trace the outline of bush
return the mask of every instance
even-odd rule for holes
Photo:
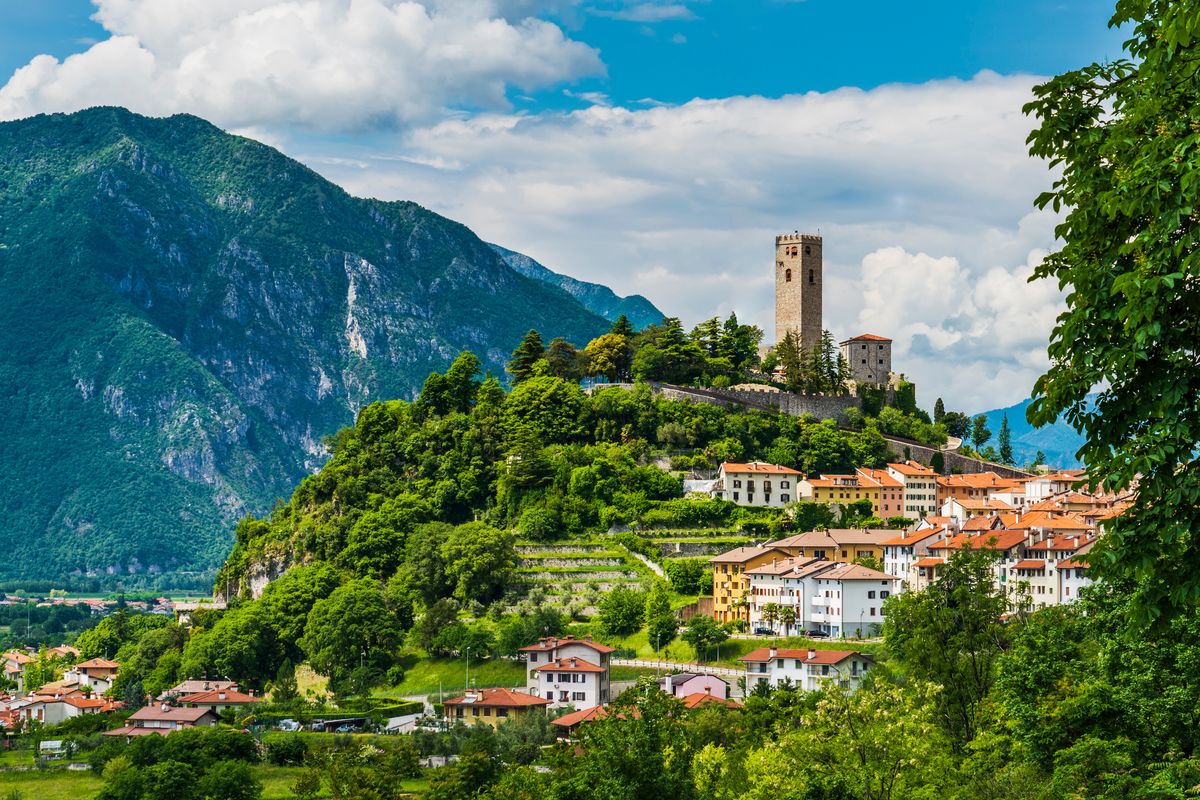
[[[308,752],[308,748],[303,738],[297,732],[270,737],[267,741],[267,760],[272,764],[278,766],[302,765]]]
[[[255,777],[249,766],[245,762],[228,760],[217,762],[207,770],[199,784],[199,793],[201,797],[225,800],[258,800],[262,797],[263,786]]]

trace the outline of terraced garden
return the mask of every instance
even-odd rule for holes
[[[557,544],[519,542],[516,548],[519,556],[518,575],[526,594],[539,588],[548,601],[560,608],[569,609],[575,614],[594,615],[599,596],[617,586],[638,586],[653,575],[647,567],[614,542],[598,540]]]

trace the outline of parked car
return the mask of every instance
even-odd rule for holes
[[[757,635],[773,635],[776,633],[774,631],[768,628],[761,627],[753,629],[753,633]]]
[[[335,728],[335,733],[352,733],[358,730],[354,725],[348,724],[344,724]]]
[[[293,719],[283,719],[278,724],[278,729],[285,732],[295,732],[300,730],[301,726],[299,722]]]
[[[825,632],[818,629],[815,629],[808,632],[807,635],[810,638],[829,638],[829,634]]]

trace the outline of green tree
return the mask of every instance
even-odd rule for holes
[[[632,358],[632,347],[628,336],[614,333],[608,333],[594,339],[586,346],[582,354],[582,359],[586,375],[605,377],[608,381],[616,381],[628,377]]]
[[[475,521],[456,527],[450,534],[442,548],[446,577],[456,599],[463,603],[474,601],[487,603],[499,598],[511,581],[517,562],[513,534]]]
[[[602,632],[608,636],[623,637],[632,634],[642,626],[645,616],[646,598],[643,593],[618,585],[605,594],[598,607],[598,616]]]
[[[944,403],[942,398],[938,397],[935,403],[933,417],[933,421],[936,423],[942,421],[946,413]]]
[[[1004,414],[1001,423],[998,435],[998,454],[1000,462],[1006,464],[1013,464],[1014,460],[1011,439],[1011,431],[1006,414]]]
[[[310,612],[300,644],[314,668],[334,680],[344,680],[353,669],[366,665],[381,673],[391,663],[402,633],[395,615],[388,609],[382,590],[377,582],[367,579],[357,579],[336,589],[326,598],[317,601]]]
[[[695,649],[698,659],[707,660],[729,637],[729,632],[711,617],[705,614],[696,614],[689,619],[681,638]]]
[[[511,378],[512,385],[516,386],[534,374],[534,364],[545,357],[545,350],[540,333],[532,328],[513,352],[507,366],[507,370]]]
[[[971,436],[971,440],[977,450],[981,449],[986,442],[991,438],[992,433],[987,427],[987,420],[986,416],[981,414],[975,417],[972,422]]]
[[[949,435],[961,439],[966,440],[969,436],[972,421],[965,413],[954,411],[949,411],[944,414],[940,421],[943,426]]]
[[[889,650],[911,675],[941,686],[936,698],[938,719],[956,750],[960,751],[979,731],[979,707],[990,692],[996,676],[996,663],[1006,643],[1006,633],[1001,618],[1007,607],[1005,596],[994,584],[992,568],[996,558],[994,550],[964,550],[955,554],[941,570],[941,574],[926,590],[895,595],[887,599],[884,635]]]
[[[649,642],[657,650],[663,650],[675,637],[678,630],[678,623],[674,614],[671,609],[669,589],[664,581],[659,580],[654,582],[646,596],[645,614],[644,618],[648,629]]]
[[[250,766],[242,761],[228,760],[217,762],[207,769],[198,784],[198,796],[207,800],[260,800],[263,790],[262,783],[256,778]]]
[[[1133,31],[1125,46],[1130,57],[1065,73],[1035,88],[1035,100],[1024,109],[1039,120],[1029,140],[1031,153],[1062,169],[1051,190],[1036,198],[1039,208],[1066,209],[1066,217],[1056,230],[1061,249],[1045,257],[1033,275],[1066,288],[1067,308],[1053,329],[1049,350],[1051,367],[1036,383],[1027,416],[1034,425],[1047,425],[1063,417],[1085,437],[1080,453],[1092,483],[1113,492],[1137,485],[1135,506],[1112,522],[1091,560],[1098,575],[1132,581],[1140,596],[1133,619],[1144,622],[1188,608],[1200,593],[1200,536],[1200,415],[1196,320],[1200,318],[1200,227],[1194,210],[1200,205],[1200,151],[1195,148],[1195,110],[1200,104],[1196,54],[1200,46],[1200,14],[1194,5],[1158,0],[1120,0],[1110,23]]]
[[[584,407],[584,395],[577,384],[549,376],[539,376],[526,379],[510,394],[505,406],[508,428],[512,430],[525,428],[541,445],[566,442],[579,435],[581,428],[580,418]]]
[[[546,352],[545,358],[551,375],[565,380],[578,381],[581,376],[580,363],[581,356],[575,346],[563,338],[559,337],[552,340]]]

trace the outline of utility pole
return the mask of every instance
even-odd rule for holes
[[[465,677],[464,694],[468,691],[470,686],[469,681],[469,658],[470,648],[468,644],[465,649],[466,666],[465,669]]]

